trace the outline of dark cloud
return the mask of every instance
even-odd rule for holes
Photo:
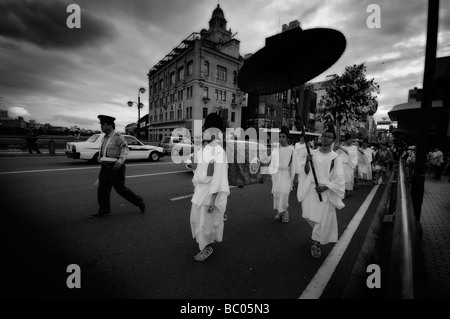
[[[21,49],[22,45],[20,44],[9,42],[0,41],[0,48],[8,49],[13,50],[17,50]]]
[[[67,12],[67,7],[70,3],[65,1],[49,0],[42,1],[12,0],[2,0],[0,3],[0,35],[12,39],[19,41],[28,41],[44,48],[74,48],[90,46],[98,46],[115,39],[117,35],[117,31],[113,24],[85,10],[81,6],[81,28],[68,29],[67,24],[67,18],[72,14]]]

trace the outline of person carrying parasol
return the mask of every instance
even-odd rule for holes
[[[317,258],[321,257],[321,246],[331,242],[337,242],[338,236],[338,227],[336,215],[336,209],[341,209],[346,205],[342,202],[345,192],[345,182],[343,165],[340,156],[332,150],[331,146],[336,138],[336,134],[332,128],[328,128],[322,135],[322,145],[319,149],[312,150],[310,155],[307,155],[304,169],[300,171],[297,192],[297,198],[302,207],[302,216],[308,221],[312,228],[311,241],[311,246],[310,248],[312,257]],[[315,184],[310,167],[311,161],[315,168],[318,186]],[[318,199],[320,193],[322,200]]]

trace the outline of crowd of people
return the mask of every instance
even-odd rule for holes
[[[335,130],[331,125],[321,134],[321,143],[312,145],[302,137],[295,145],[291,145],[290,135],[288,127],[282,126],[279,133],[279,145],[271,151],[268,171],[271,176],[272,183],[273,209],[276,210],[275,219],[285,223],[289,223],[289,196],[292,191],[296,192],[296,197],[302,208],[302,217],[311,225],[310,253],[313,258],[321,258],[321,246],[338,241],[338,228],[336,211],[345,207],[344,199],[353,195],[355,184],[366,185],[384,183],[387,171],[392,170],[397,160],[403,159],[408,169],[408,179],[412,176],[416,159],[414,145],[405,150],[398,148],[390,148],[388,144],[370,146],[367,140],[357,141],[349,134],[345,135],[343,143],[340,143]],[[194,172],[192,181],[195,189],[191,200],[190,225],[192,236],[198,244],[199,252],[193,257],[197,261],[203,261],[213,253],[212,244],[222,241],[226,216],[227,201],[230,193],[226,152],[222,146],[224,127],[223,119],[217,113],[211,113],[206,117],[203,127],[202,145],[194,154],[192,165]],[[128,153],[126,142],[123,137],[115,131],[114,117],[99,115],[102,130],[105,134],[99,157],[102,167],[99,177],[98,199],[100,208],[98,213],[90,216],[94,219],[111,215],[110,194],[112,187],[122,196],[145,212],[145,205],[142,197],[136,194],[125,186],[125,160]],[[428,164],[433,170],[436,179],[440,179],[443,169],[448,173],[449,165],[449,153],[444,160],[444,154],[437,148],[428,154]]]
[[[275,219],[285,223],[289,223],[289,197],[291,192],[295,191],[302,208],[302,216],[311,226],[310,252],[312,257],[321,258],[321,245],[338,241],[338,232],[336,210],[345,207],[343,200],[353,194],[355,182],[366,185],[383,181],[387,170],[392,168],[394,156],[384,143],[378,151],[370,148],[367,140],[355,142],[351,135],[346,134],[344,143],[338,143],[336,133],[333,127],[328,127],[321,137],[321,142],[317,148],[307,145],[302,137],[294,146],[290,144],[289,129],[284,125],[279,132],[279,146],[273,149],[268,170],[272,181],[273,210],[276,210]],[[224,226],[223,221],[225,214],[229,189],[225,151],[216,139],[223,129],[223,122],[217,114],[211,113],[205,120],[203,131],[203,145],[194,156],[194,173],[193,182],[195,189],[192,201],[190,222],[192,234],[199,246],[199,251],[194,258],[198,261],[203,261],[213,253],[212,244],[222,241]],[[213,135],[207,132],[212,128],[219,129],[219,134]]]
[[[425,173],[427,177],[431,177],[437,180],[441,180],[442,174],[446,175],[450,175],[450,149],[445,156],[439,148],[435,147],[427,153],[426,162],[426,171]],[[407,168],[407,177],[410,182],[414,173],[416,161],[416,146],[412,145],[407,148],[403,153],[401,157]],[[448,181],[450,183],[450,176]]]

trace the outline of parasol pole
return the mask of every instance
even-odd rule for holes
[[[304,139],[307,152],[308,156],[309,155],[311,154],[308,142],[307,142],[305,130],[304,126],[299,110],[297,99],[295,93],[294,87],[292,85],[292,81],[291,84],[291,89],[293,94],[295,106],[296,108],[296,121],[300,123],[300,127],[302,132],[302,135]],[[318,182],[314,166],[312,161],[310,161],[310,166],[313,176],[316,187],[319,187]],[[322,203],[322,197],[320,193],[317,193],[319,197],[319,199]]]

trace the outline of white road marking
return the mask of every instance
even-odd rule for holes
[[[128,178],[143,177],[149,176],[162,175],[171,174],[180,173],[185,172],[183,173],[189,172],[186,170],[181,170],[177,171],[163,172],[156,173],[144,174],[140,175],[136,175],[126,176],[127,180]]]
[[[326,286],[348,246],[353,236],[371,203],[378,189],[379,185],[375,185],[372,189],[359,209],[336,244],[311,281],[298,299],[318,299],[322,294]]]
[[[168,200],[172,201],[175,201],[184,199],[192,197],[195,194],[191,194],[189,195],[181,196],[179,197],[171,198]],[[237,187],[235,186],[230,186],[229,188],[231,189]]]
[[[74,168],[56,169],[35,170],[21,171],[20,171],[0,172],[0,175],[16,174],[29,173],[51,172],[65,171],[76,170],[81,170],[99,168],[99,166],[97,166],[95,167],[90,167]]]
[[[32,170],[22,171],[20,171],[0,172],[0,175],[16,174],[27,173],[32,173],[49,172],[66,171],[77,170],[96,169],[100,169],[100,165],[97,166],[81,167],[73,168],[53,169]],[[148,166],[154,166],[167,164],[171,164],[178,165],[174,163],[155,163],[153,164],[141,164],[127,165],[127,167]],[[188,171],[187,169],[184,171]]]
[[[189,195],[181,196],[180,197],[170,198],[170,201],[175,201],[183,199],[192,197],[194,195],[192,194]]]

